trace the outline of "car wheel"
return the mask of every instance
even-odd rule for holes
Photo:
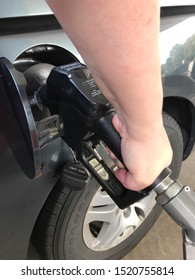
[[[60,182],[57,183],[48,198],[41,212],[35,227],[34,242],[37,249],[42,259],[121,259],[137,245],[150,229],[161,213],[161,207],[156,204],[154,191],[153,193],[123,210],[119,209],[116,205],[96,181],[92,178],[86,188],[81,191],[74,191],[69,189]],[[163,114],[164,124],[172,146],[173,152],[173,160],[171,166],[173,172],[171,177],[177,178],[180,170],[183,153],[183,143],[181,131],[177,123],[168,114]]]

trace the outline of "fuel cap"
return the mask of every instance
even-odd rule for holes
[[[29,178],[33,178],[37,177],[41,175],[41,156],[39,144],[36,127],[30,106],[25,90],[26,86],[26,81],[22,73],[18,72],[13,65],[8,59],[4,58],[0,58],[0,123],[6,138],[11,149],[18,163],[23,171]]]

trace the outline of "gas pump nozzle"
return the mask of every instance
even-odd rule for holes
[[[177,181],[173,181],[170,177],[170,172],[171,172],[168,168],[164,170],[153,184],[152,187],[157,195],[156,200],[170,216],[178,225],[182,227],[183,233],[183,245],[184,259],[195,259],[195,193],[187,186],[183,186]]]
[[[47,106],[49,107],[51,114],[55,114],[59,115],[63,121],[63,127],[64,129],[62,138],[76,153],[77,157],[84,165],[121,209],[123,209],[134,203],[147,195],[150,190],[142,192],[137,192],[125,189],[122,185],[116,178],[112,170],[108,167],[106,163],[101,157],[96,149],[96,145],[103,143],[122,161],[120,146],[121,138],[112,125],[112,119],[115,114],[114,110],[108,101],[100,91],[86,66],[77,62],[71,64],[53,68],[47,80],[47,85],[46,89],[47,93]]]
[[[139,200],[154,190],[157,195],[156,200],[173,219],[183,228],[184,244],[184,254],[187,259],[195,259],[195,194],[191,191],[189,187],[184,187],[176,181],[173,181],[170,177],[171,171],[168,167],[163,171],[151,186],[140,192],[131,191],[124,188],[114,175],[114,174],[102,159],[96,150],[96,144],[103,141],[116,156],[122,161],[120,149],[121,138],[112,125],[112,119],[115,113],[114,110],[97,86],[86,67],[78,62],[64,66],[53,68],[47,80],[47,88],[48,102],[51,113],[60,115],[64,124],[64,128],[63,139],[76,151],[77,155],[84,165],[121,209],[125,208]]]

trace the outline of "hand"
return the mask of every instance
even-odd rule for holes
[[[125,165],[128,170],[126,170],[122,164],[114,157],[111,152],[111,157],[116,160],[116,164],[119,168],[115,174],[118,179],[123,185],[125,187],[129,189],[138,191],[145,188],[152,184],[159,175],[164,168],[170,165],[172,158],[172,151],[168,137],[162,123],[159,123],[158,127],[155,126],[155,131],[151,128],[148,132],[143,135],[141,132],[137,134],[137,137],[135,137],[135,132],[132,138],[132,134],[124,130],[124,126],[120,120],[120,118],[116,115],[113,119],[113,124],[115,128],[121,136],[121,151],[123,159]]]

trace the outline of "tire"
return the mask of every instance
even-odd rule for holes
[[[41,212],[35,227],[34,234],[34,243],[42,259],[100,259],[120,259],[132,250],[141,240],[151,228],[161,213],[161,208],[156,204],[155,195],[153,192],[147,197],[124,210],[120,210],[109,198],[104,191],[101,190],[96,181],[92,178],[86,188],[81,191],[72,191],[65,186],[58,182],[49,196]],[[177,123],[168,114],[163,114],[164,124],[172,146],[173,152],[173,160],[171,166],[173,172],[171,177],[176,179],[179,174],[181,166],[183,153],[183,143],[181,131]],[[131,217],[134,213],[134,222],[131,221]],[[124,220],[122,225],[120,220]],[[126,222],[128,226],[123,226]]]

